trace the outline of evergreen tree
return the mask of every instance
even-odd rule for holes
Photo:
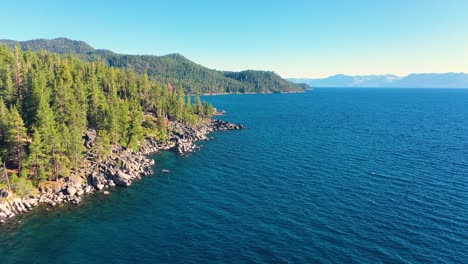
[[[43,151],[48,159],[45,161],[46,167],[44,168],[49,180],[57,178],[61,170],[62,164],[62,160],[60,157],[62,150],[60,134],[58,132],[57,126],[54,114],[51,109],[47,99],[44,97],[42,97],[39,104],[36,120],[37,125],[37,129],[42,137],[42,141]]]
[[[7,136],[8,122],[8,110],[3,101],[1,97],[0,98],[0,158],[6,156],[7,152],[6,140]]]
[[[15,47],[14,53],[15,57],[14,69],[15,85],[15,90],[16,104],[21,108],[23,100],[23,68],[24,64],[23,57],[23,53],[21,49],[17,44]]]
[[[82,170],[85,150],[83,142],[83,132],[91,128],[99,132],[94,149],[100,163],[110,154],[111,144],[118,144],[137,150],[145,136],[156,136],[164,142],[170,133],[168,126],[169,122],[181,122],[195,126],[204,117],[210,115],[212,106],[202,102],[197,95],[192,107],[189,96],[184,96],[184,90],[188,87],[180,84],[175,91],[172,85],[158,82],[150,77],[151,73],[138,74],[132,70],[126,70],[109,67],[105,62],[88,63],[73,56],[62,56],[54,53],[25,51],[18,49],[10,49],[0,45],[0,157],[7,161],[8,169],[18,169],[18,175],[30,174],[26,177],[20,176],[18,182],[25,186],[21,181],[29,179],[38,184],[42,181],[50,180],[69,175],[73,169],[75,175]]]
[[[185,102],[183,88],[180,86],[177,92],[177,102],[175,107],[176,111],[175,118],[177,121],[181,121],[183,120],[184,104]]]
[[[37,184],[41,181],[47,179],[45,168],[45,163],[48,159],[44,152],[45,149],[44,142],[40,133],[39,130],[35,129],[33,134],[33,138],[31,143],[29,147],[30,154],[28,160],[29,166],[33,174],[33,178]]]
[[[13,104],[15,101],[14,97],[15,91],[14,85],[11,76],[11,72],[10,68],[6,65],[2,65],[0,69],[0,97],[9,105]]]
[[[143,129],[142,125],[143,121],[143,113],[140,106],[136,101],[132,102],[130,106],[129,117],[129,124],[127,129],[126,140],[126,146],[132,148],[136,150],[138,147],[139,143],[143,138]]]
[[[14,105],[9,113],[8,122],[8,126],[6,132],[6,140],[7,146],[10,152],[10,158],[13,163],[17,168],[19,175],[22,168],[22,163],[24,156],[25,152],[25,148],[27,140],[26,127],[25,129],[24,123],[16,107]]]
[[[99,166],[103,161],[106,161],[108,156],[111,154],[111,147],[109,135],[105,130],[100,130],[102,131],[99,131],[95,142],[93,146],[93,150],[96,155],[96,158]]]
[[[200,114],[202,110],[202,106],[199,94],[197,93],[194,98],[194,111],[196,114]]]

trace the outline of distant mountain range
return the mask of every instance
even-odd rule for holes
[[[462,73],[447,73],[441,74],[428,73],[424,74],[411,74],[405,77],[401,77],[394,75],[376,75],[352,76],[340,74],[320,79],[291,78],[287,80],[298,83],[305,83],[313,87],[369,87],[408,88],[468,88],[468,74]]]
[[[71,40],[66,38],[59,38],[55,39],[40,39],[24,41],[4,40],[0,40],[0,44],[6,45],[10,47],[17,45],[24,50],[41,51],[39,50],[66,55],[72,54],[88,61],[104,61],[109,65],[114,67],[134,69],[138,73],[142,73],[147,72],[148,75],[156,79],[162,83],[169,83],[175,86],[181,85],[187,93],[200,93],[204,94],[227,93],[269,93],[292,92],[304,91],[309,86],[302,84],[296,84],[288,81],[282,78],[274,72],[268,71],[248,70],[240,72],[219,71],[208,68],[193,62],[179,54],[171,54],[162,56],[144,55],[132,55],[118,54],[108,50],[100,49],[96,49],[87,43],[82,41]]]

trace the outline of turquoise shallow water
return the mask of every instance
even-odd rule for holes
[[[128,188],[122,188],[108,196],[98,194],[87,198],[82,205],[52,211],[38,210],[33,214],[21,216],[18,223],[0,226],[0,263],[315,263],[468,263],[468,90],[418,89],[318,89],[304,94],[240,95],[206,97],[205,99],[228,112],[225,119],[246,124],[245,130],[214,134],[215,140],[202,143],[199,151],[183,157],[167,152],[153,156],[161,168],[170,169],[170,173],[150,176]]]

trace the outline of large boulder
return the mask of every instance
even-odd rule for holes
[[[108,183],[108,184],[110,187],[114,187],[116,185],[113,180],[109,180]]]
[[[22,199],[20,198],[15,198],[15,200],[14,198],[12,202],[12,206],[14,210],[14,211],[18,212],[16,213],[26,212],[27,210],[24,205],[23,206]]]
[[[10,209],[8,204],[6,204],[0,203],[0,213],[3,213],[5,216],[4,217],[0,216],[0,218],[6,218],[10,215],[12,214],[11,209]]]
[[[85,140],[85,147],[88,149],[92,148],[92,146],[93,146],[97,136],[97,134],[96,130],[92,129],[88,129],[85,133],[83,137]]]
[[[115,184],[123,186],[129,186],[131,183],[131,177],[130,175],[123,172],[124,171],[119,170],[113,177],[113,180]]]
[[[99,184],[103,184],[107,183],[107,182],[106,178],[104,174],[100,172],[93,172],[92,176],[91,177],[91,182],[93,186],[97,188],[97,187]]]
[[[77,193],[77,189],[72,186],[69,186],[69,188],[68,186],[66,190],[65,188],[65,193],[70,196],[72,196],[76,194]]]
[[[84,193],[89,194],[87,193],[92,193],[94,189],[93,188],[91,185],[86,185],[86,187],[84,189]]]

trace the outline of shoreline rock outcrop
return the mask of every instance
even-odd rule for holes
[[[167,128],[171,132],[168,140],[164,142],[154,138],[147,138],[138,151],[131,150],[121,146],[115,145],[111,146],[112,153],[107,161],[98,163],[92,153],[88,150],[85,162],[89,163],[84,174],[88,175],[85,179],[74,175],[41,185],[38,189],[39,194],[21,198],[15,197],[6,190],[0,188],[0,223],[4,223],[18,215],[22,214],[41,204],[54,207],[64,203],[79,204],[82,200],[82,196],[99,191],[110,189],[117,185],[127,187],[133,182],[153,173],[154,160],[147,158],[149,154],[164,150],[171,150],[181,154],[192,152],[196,149],[195,142],[209,139],[207,135],[214,131],[238,130],[245,127],[240,124],[236,124],[220,120],[209,119],[201,125],[195,128],[176,122],[171,122]],[[89,130],[84,135],[85,147],[90,150],[96,138],[96,131]]]

